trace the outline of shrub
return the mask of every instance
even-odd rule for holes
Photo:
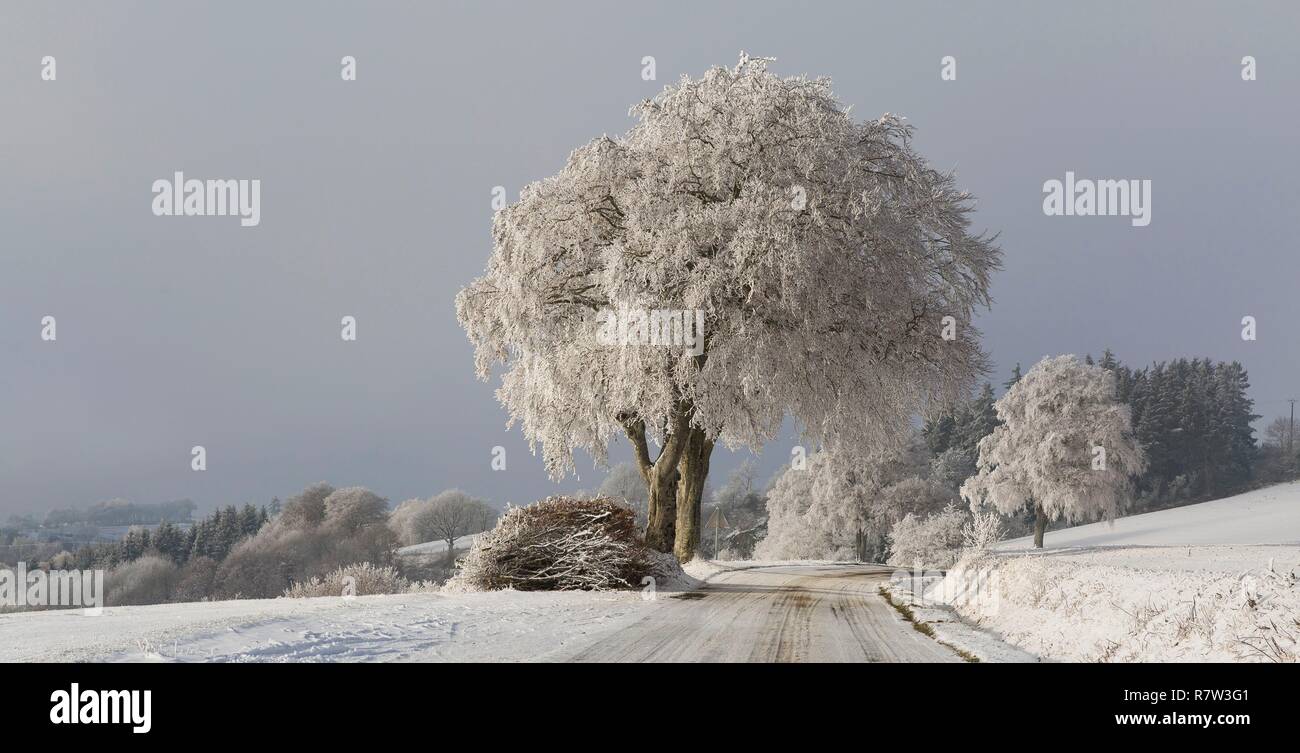
[[[970,521],[962,526],[962,534],[963,554],[977,555],[986,551],[1003,538],[1004,532],[1001,516],[994,511],[976,512]]]
[[[647,548],[636,529],[633,510],[609,498],[580,499],[556,495],[526,507],[508,509],[494,529],[479,536],[462,562],[450,585],[451,589],[488,590],[511,588],[519,590],[590,590],[637,587],[643,577],[670,578],[666,561]]]
[[[181,602],[204,601],[212,596],[219,564],[213,559],[205,556],[199,556],[191,559],[180,569],[173,595],[175,600]]]
[[[167,602],[178,579],[178,568],[170,560],[154,555],[147,555],[111,570],[106,577],[106,604],[110,606],[155,604]]]
[[[895,525],[889,535],[890,554],[888,564],[901,567],[930,568],[947,568],[953,566],[959,557],[963,540],[963,526],[967,518],[966,513],[954,504],[949,504],[943,511],[922,518],[910,513]]]
[[[366,562],[337,568],[324,576],[293,584],[283,592],[283,596],[291,598],[302,598],[336,596],[357,596],[402,593],[420,588],[421,584],[413,584],[403,577],[391,566],[380,567]]]

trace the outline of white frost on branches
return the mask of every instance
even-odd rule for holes
[[[956,563],[960,555],[963,542],[963,529],[970,519],[969,513],[950,502],[942,511],[925,516],[909,513],[893,527],[889,534],[889,555],[888,564],[900,567],[909,567],[918,569],[947,568]]]
[[[1100,518],[1113,519],[1124,504],[1131,489],[1130,478],[1145,469],[1146,460],[1130,429],[1129,407],[1117,401],[1113,373],[1098,366],[1085,364],[1071,354],[1042,359],[994,405],[1002,424],[979,443],[978,472],[962,485],[961,494],[975,508],[985,502],[1006,515],[1038,503],[1050,519],[1076,521]],[[1097,446],[1105,450],[1104,468],[1094,468]]]
[[[973,308],[987,304],[988,279],[1000,256],[990,239],[969,232],[970,197],[911,148],[909,126],[893,114],[859,124],[833,95],[828,79],[777,78],[760,58],[748,58],[732,69],[713,68],[698,80],[685,79],[632,109],[640,121],[624,137],[601,137],[574,151],[559,174],[525,187],[518,202],[496,213],[488,270],[456,296],[457,316],[475,348],[477,374],[485,380],[501,369],[500,400],[534,446],[540,442],[547,469],[555,477],[572,470],[574,450],[583,449],[604,464],[609,441],[633,425],[657,442],[689,425],[730,446],[761,447],[792,413],[816,445],[856,449],[895,439],[916,411],[963,394],[985,361],[970,321]],[[702,355],[651,345],[604,346],[596,338],[598,311],[621,308],[704,310],[706,345]],[[945,315],[960,321],[955,341],[941,338]]]
[[[925,467],[915,440],[906,450],[877,453],[864,461],[823,451],[810,455],[805,469],[786,469],[768,493],[768,534],[756,547],[754,558],[768,560],[803,559],[834,560],[883,559],[886,534],[909,513],[921,515],[940,510],[954,498],[952,492],[937,482],[915,476]]]
[[[804,469],[786,469],[767,494],[768,530],[766,537],[756,545],[754,557],[761,560],[805,559],[831,560],[856,560],[858,550],[856,536],[866,523],[868,510],[863,486],[855,483],[854,477],[838,468],[830,453],[818,452],[810,456]]]

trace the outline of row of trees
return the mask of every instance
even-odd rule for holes
[[[963,529],[982,542],[1005,523],[1015,532],[1028,516],[1040,547],[1049,521],[1112,518],[1131,507],[1137,488],[1149,494],[1218,494],[1234,491],[1250,481],[1254,452],[1246,375],[1240,365],[1181,360],[1138,371],[1126,370],[1108,351],[1100,364],[1070,356],[1046,358],[1022,377],[1017,366],[1005,394],[996,401],[988,384],[974,397],[929,421],[911,442],[865,461],[822,450],[810,458],[807,468],[789,467],[767,494],[769,536],[758,545],[757,556],[766,559],[880,559],[900,552],[952,550],[963,538]],[[990,509],[1007,517],[1000,523],[974,516],[954,505],[959,494],[973,510]]]
[[[1044,360],[1025,377],[1017,364],[999,401],[987,382],[975,395],[925,422],[921,431],[900,447],[865,460],[815,452],[806,467],[788,469],[766,490],[753,489],[751,468],[742,467],[709,504],[726,510],[732,538],[756,522],[745,518],[746,502],[757,502],[762,514],[757,556],[768,559],[882,559],[891,553],[890,533],[910,514],[909,530],[939,529],[951,542],[971,520],[950,508],[969,479],[965,497],[1005,514],[998,526],[1015,536],[1032,529],[1039,544],[1051,519],[1081,521],[1237,493],[1253,483],[1268,483],[1295,465],[1289,418],[1278,419],[1267,428],[1262,448],[1254,444],[1248,376],[1241,364],[1182,358],[1136,370],[1124,365],[1108,349],[1099,361],[1065,356]],[[626,497],[634,506],[644,499],[630,466],[619,466],[606,478],[601,494]],[[726,556],[748,556],[748,548],[725,551]],[[1270,461],[1265,469],[1256,468],[1261,457]]]
[[[84,509],[52,509],[45,517],[43,526],[50,527],[81,524],[105,527],[111,526],[150,525],[165,522],[177,523],[190,521],[197,504],[188,499],[153,504],[137,503],[118,498],[98,503]]]
[[[1080,360],[1071,354],[1041,360],[994,404],[998,422],[991,433],[978,442],[977,473],[962,484],[961,495],[974,509],[985,505],[1011,516],[1031,509],[1034,514],[1034,544],[1041,548],[1048,522],[1059,519],[1078,521],[1101,518],[1113,519],[1131,498],[1132,481],[1147,468],[1147,458],[1134,433],[1129,407],[1117,398],[1115,372]]]
[[[1126,366],[1108,348],[1098,361],[1087,355],[1082,363],[1097,366],[1113,374],[1115,399],[1128,407],[1131,428],[1149,463],[1135,478],[1131,513],[1188,502],[1227,496],[1247,488],[1253,483],[1279,479],[1257,475],[1255,466],[1260,456],[1251,424],[1260,417],[1252,412],[1253,402],[1248,396],[1249,380],[1245,368],[1238,362],[1214,362],[1209,359],[1178,359],[1137,369]],[[998,425],[992,387],[987,383],[975,397],[926,422],[923,433],[937,474],[957,486],[975,472],[979,441]],[[1281,418],[1265,436],[1265,446],[1283,447],[1288,424]],[[1019,364],[1005,385],[1009,389],[1021,379]]]
[[[498,514],[488,504],[454,489],[425,500],[408,500],[391,513],[387,500],[362,487],[336,488],[323,482],[309,486],[282,505],[225,507],[186,528],[166,522],[156,528],[132,528],[121,541],[79,548],[75,554],[63,552],[50,560],[50,568],[105,569],[110,605],[231,598],[266,598],[279,596],[297,584],[320,582],[346,568],[366,563],[379,568],[396,567],[400,571],[404,562],[394,555],[400,545],[454,539],[492,527]],[[413,565],[421,576],[428,574],[424,565]]]
[[[1138,489],[1144,507],[1161,506],[1189,500],[1223,497],[1246,488],[1252,480],[1257,451],[1252,422],[1261,417],[1253,413],[1253,402],[1247,395],[1249,382],[1246,370],[1240,363],[1211,362],[1208,358],[1160,362],[1137,370],[1124,366],[1107,350],[1098,365],[1116,374],[1118,399],[1130,406],[1133,428],[1150,461],[1147,471],[1138,478]]]
[[[166,521],[153,529],[142,527],[131,528],[119,542],[80,547],[74,561],[77,569],[111,568],[152,553],[160,555],[180,566],[193,558],[206,557],[220,562],[244,538],[255,535],[269,520],[267,506],[257,507],[247,503],[241,510],[231,505],[217,510],[186,528]]]
[[[1289,416],[1279,416],[1268,423],[1265,428],[1256,465],[1256,478],[1263,483],[1300,479],[1300,447],[1295,440],[1295,430],[1294,419]]]

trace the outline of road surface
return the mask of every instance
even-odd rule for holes
[[[642,619],[601,637],[565,658],[581,662],[956,662],[961,660],[952,650],[913,629],[877,591],[888,578],[892,569],[870,565],[805,565],[763,567],[720,573],[699,590],[658,597],[665,602]]]
[[[660,595],[656,601],[644,601],[638,591],[588,592],[495,592],[460,594],[424,593],[368,596],[246,600],[110,607],[94,618],[77,609],[0,615],[0,661],[161,661],[165,662],[606,661],[956,661],[952,651],[913,630],[876,591],[887,575],[886,568],[857,565],[767,566],[716,574],[700,591]]]

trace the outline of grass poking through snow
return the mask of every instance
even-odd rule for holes
[[[958,648],[937,638],[933,629],[929,624],[917,620],[913,611],[907,604],[896,602],[887,589],[882,586],[878,588],[878,593],[906,620],[912,625],[914,629],[953,651],[968,663],[979,663],[980,659],[971,653]]]

